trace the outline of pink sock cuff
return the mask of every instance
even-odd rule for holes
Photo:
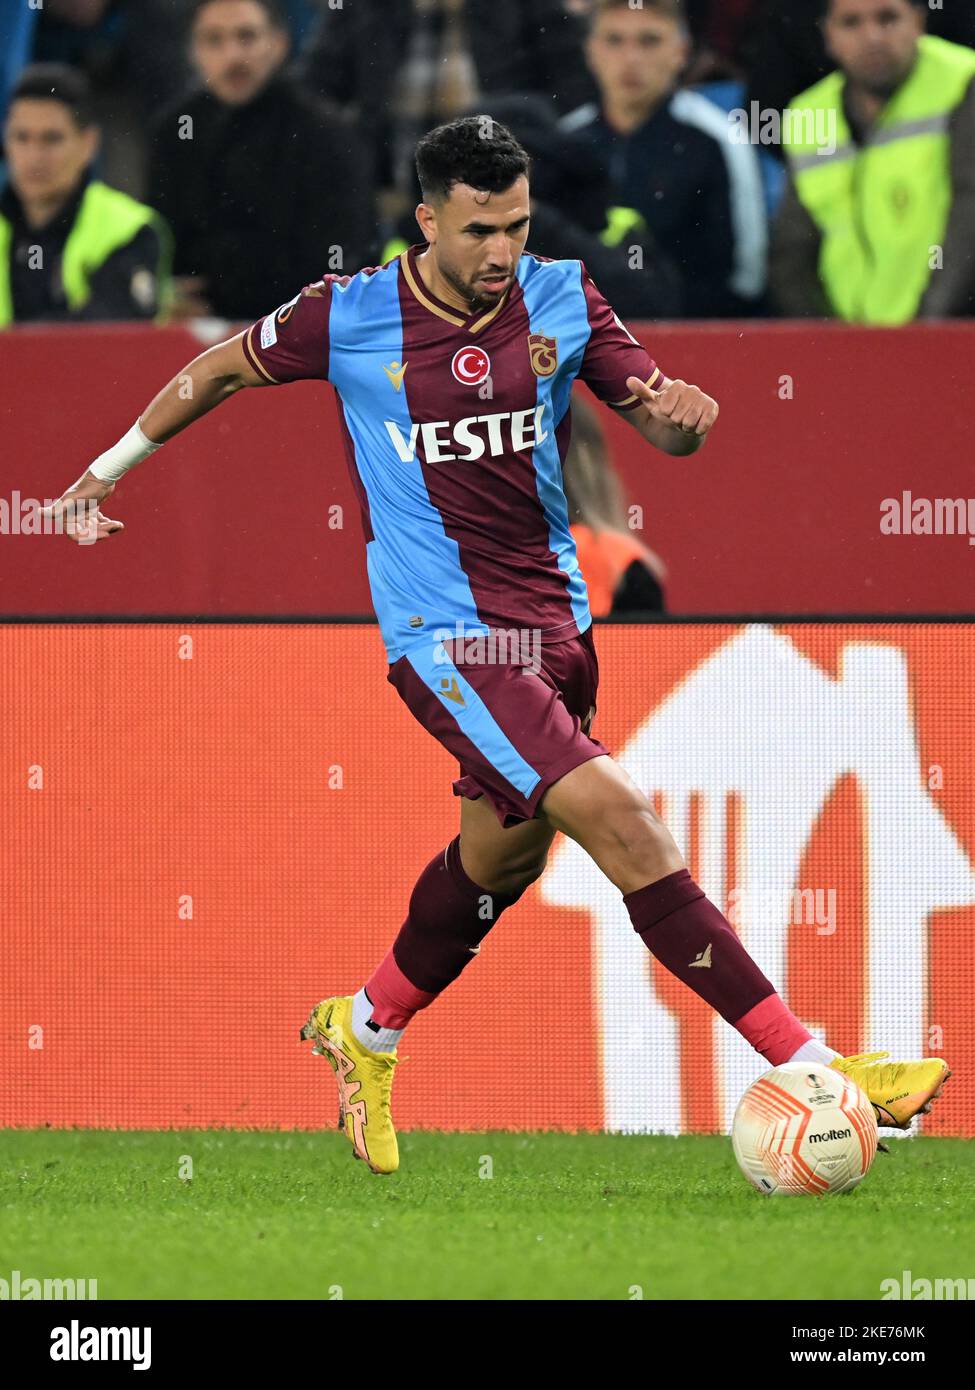
[[[679,908],[704,897],[704,892],[692,879],[689,871],[685,868],[670,874],[659,880],[624,896],[623,900],[637,931],[641,933],[654,926]]]
[[[772,993],[753,1007],[733,1024],[743,1037],[775,1067],[789,1060],[803,1044],[811,1040],[812,1035],[795,1017],[778,994]]]
[[[405,1028],[416,1012],[430,1004],[437,997],[436,993],[421,990],[411,982],[397,964],[391,949],[364,986],[373,1006],[372,1021],[385,1028],[400,1029]]]

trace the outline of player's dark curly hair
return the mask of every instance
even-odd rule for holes
[[[416,166],[423,198],[427,202],[447,200],[455,183],[463,183],[481,191],[498,192],[505,190],[521,175],[529,175],[531,160],[508,128],[488,115],[484,114],[457,119],[432,130],[422,137],[416,148]]]

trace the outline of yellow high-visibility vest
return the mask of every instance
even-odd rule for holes
[[[851,322],[898,326],[915,318],[932,273],[936,273],[952,203],[949,121],[975,77],[975,50],[924,35],[912,73],[890,99],[864,145],[856,144],[843,110],[844,74],[836,71],[790,103],[792,117],[784,130],[784,142],[800,199],[822,234],[819,275],[835,315]],[[837,135],[835,152],[817,145],[817,133],[829,128],[829,122]]]
[[[156,212],[122,192],[98,181],[93,181],[87,187],[80,203],[77,216],[65,244],[62,265],[62,278],[68,306],[73,312],[83,307],[90,295],[90,277],[117,251],[128,244],[144,226],[151,225],[159,232],[163,250],[163,265],[158,268],[160,305],[165,301],[169,270],[168,262],[169,230]],[[0,215],[0,329],[14,321],[10,274],[10,256],[13,231],[9,220]]]

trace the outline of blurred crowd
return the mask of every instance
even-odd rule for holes
[[[250,320],[329,270],[347,274],[385,261],[419,239],[413,148],[425,129],[456,116],[483,111],[508,126],[533,157],[531,251],[554,258],[579,257],[619,313],[635,318],[734,318],[761,315],[832,317],[874,324],[973,314],[975,297],[975,3],[932,5],[914,0],[42,0],[5,0],[0,12],[5,182],[0,201],[0,327],[29,321],[201,317]]]

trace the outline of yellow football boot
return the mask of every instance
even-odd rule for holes
[[[303,1040],[315,1040],[312,1052],[326,1056],[336,1076],[339,1090],[339,1108],[338,1127],[351,1142],[356,1157],[364,1161],[375,1174],[389,1174],[396,1170],[399,1162],[397,1141],[390,1109],[393,1075],[397,1062],[395,1053],[375,1053],[359,1043],[352,1030],[352,996],[326,998],[314,1008],[300,1035]]]
[[[872,1101],[879,1126],[907,1129],[915,1115],[929,1112],[933,1101],[938,1098],[945,1081],[951,1074],[946,1063],[941,1059],[929,1058],[913,1062],[883,1062],[889,1053],[881,1052],[835,1059],[830,1065],[856,1082]]]

